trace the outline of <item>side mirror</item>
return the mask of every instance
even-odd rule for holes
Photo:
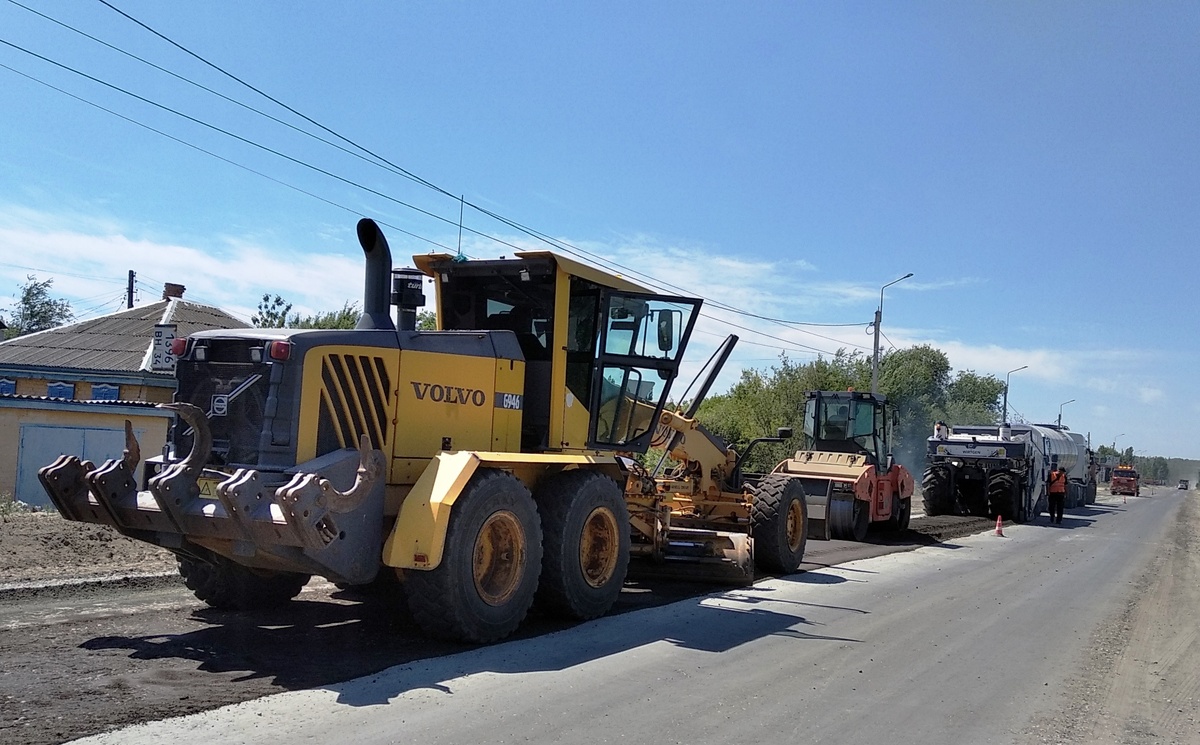
[[[657,324],[657,339],[659,351],[667,352],[675,348],[674,317],[672,312],[668,310],[663,310],[658,313]]]
[[[793,428],[789,427],[780,427],[777,431],[777,437],[782,440],[790,439],[793,435]]]

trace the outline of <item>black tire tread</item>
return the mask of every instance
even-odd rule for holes
[[[808,508],[802,485],[797,478],[781,474],[770,474],[760,481],[753,495],[750,514],[751,532],[754,543],[754,558],[756,567],[766,572],[786,574],[794,573],[802,563],[808,536]],[[799,498],[803,517],[803,536],[797,552],[793,553],[787,545],[786,530],[786,517],[790,501]]]
[[[922,483],[922,497],[925,515],[930,517],[946,514],[954,514],[952,486],[948,469],[943,466],[931,466],[924,472]]]
[[[551,615],[578,620],[587,620],[601,616],[608,612],[619,597],[628,568],[629,554],[628,509],[620,486],[611,478],[596,471],[577,469],[558,474],[539,487],[534,497],[541,520],[543,540],[542,571],[535,600],[538,609]],[[589,513],[595,506],[607,506],[613,511],[621,534],[621,547],[613,577],[603,588],[590,588],[579,575],[578,551],[566,546],[566,530],[576,509],[584,509]],[[601,490],[596,499],[584,507],[578,507],[576,499],[586,499],[589,488]]]
[[[186,585],[198,599],[215,608],[227,610],[251,610],[277,607],[295,598],[310,579],[309,575],[287,572],[273,572],[253,569],[242,566],[222,557],[214,556],[211,562],[183,556],[178,556],[178,570]]]
[[[1012,473],[1005,471],[999,471],[989,475],[987,486],[987,493],[989,512],[990,517],[1000,516],[1007,520],[1015,520],[1017,516],[1015,512],[1016,479]]]
[[[426,634],[435,638],[472,643],[488,643],[508,636],[521,624],[531,607],[541,568],[541,531],[536,508],[529,490],[513,475],[497,469],[481,468],[473,476],[455,503],[448,526],[442,562],[434,570],[405,572],[405,595],[414,620]],[[464,514],[479,508],[475,501],[489,498],[498,509],[511,509],[515,514],[526,513],[527,562],[533,574],[532,582],[526,581],[505,610],[507,617],[491,621],[481,618],[468,607],[465,597],[476,592],[474,587],[462,587],[456,568],[456,561],[464,557],[452,555],[463,529]],[[474,546],[475,535],[469,536],[469,545]]]

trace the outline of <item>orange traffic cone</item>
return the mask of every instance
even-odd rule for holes
[[[994,535],[1000,537],[1004,537],[1003,528],[1002,529],[1003,520],[1002,516],[998,514],[997,518],[995,531]]]

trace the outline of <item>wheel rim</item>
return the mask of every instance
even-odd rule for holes
[[[606,585],[614,575],[619,560],[619,527],[614,513],[606,507],[597,507],[585,518],[580,544],[579,558],[581,570],[586,583],[593,588],[600,588]]]
[[[799,550],[804,534],[804,516],[802,506],[799,500],[793,500],[789,506],[786,517],[786,537],[788,549],[793,553]]]
[[[509,511],[497,511],[486,520],[476,537],[473,555],[473,578],[478,595],[488,604],[494,606],[502,605],[513,597],[520,585],[524,571],[526,552],[524,531],[517,516]]]

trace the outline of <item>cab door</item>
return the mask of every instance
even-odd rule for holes
[[[591,379],[588,447],[593,449],[644,452],[648,447],[658,418],[665,404],[693,327],[701,301],[697,299],[605,290],[600,299],[600,334]]]

